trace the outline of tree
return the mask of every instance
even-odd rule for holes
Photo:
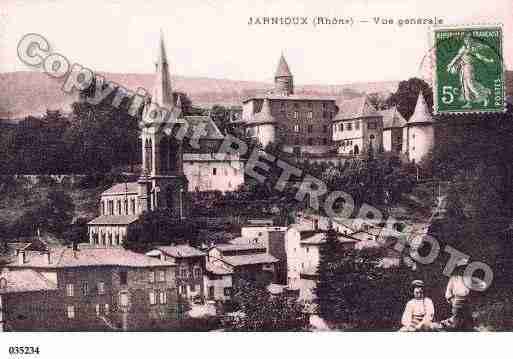
[[[234,295],[234,299],[239,308],[236,316],[225,324],[229,330],[240,331],[294,331],[305,330],[307,323],[307,315],[302,305],[297,302],[295,298],[291,298],[283,294],[275,295],[271,295],[267,289],[260,283],[247,280],[241,280]]]
[[[44,216],[43,224],[46,230],[59,235],[63,233],[66,228],[70,225],[74,215],[75,207],[71,197],[63,191],[59,190],[51,190],[48,194],[46,203],[44,203],[41,209],[41,215]]]
[[[409,80],[400,82],[397,91],[390,96],[387,101],[387,106],[389,107],[396,106],[401,115],[408,121],[414,111],[418,98],[419,94],[421,91],[429,107],[432,108],[433,102],[433,93],[431,88],[424,80],[417,78],[410,78]]]
[[[156,244],[187,243],[194,246],[197,245],[198,233],[199,228],[194,225],[191,221],[182,221],[176,218],[172,211],[168,209],[159,209],[157,210],[144,212],[140,217],[137,224],[137,228],[133,229],[123,244],[124,248],[139,251],[143,251]]]

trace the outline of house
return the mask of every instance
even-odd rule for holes
[[[233,290],[233,284],[232,277],[234,273],[233,268],[222,261],[213,259],[206,262],[204,281],[204,285],[207,299],[219,302],[224,302],[228,301],[232,298]]]
[[[6,267],[0,274],[0,331],[18,331],[41,330],[49,330],[48,323],[49,318],[54,314],[52,310],[57,303],[55,302],[57,287],[56,283],[52,282],[36,271],[29,269],[23,269],[15,271],[11,271]]]
[[[333,120],[332,129],[333,136],[332,139],[336,145],[338,154],[343,154],[358,155],[369,150],[371,144],[374,151],[381,149],[383,145],[383,116],[373,106],[370,102],[367,96],[361,96],[356,98],[339,102],[338,106],[340,110]]]
[[[244,182],[244,162],[238,154],[232,154],[211,152],[213,153],[184,153],[183,159],[184,165],[184,172],[188,182],[188,192],[215,191],[219,191],[224,192],[237,190]]]
[[[32,310],[44,310],[43,319],[36,321],[39,325],[33,326],[18,322],[18,326],[12,329],[72,331],[77,330],[128,330],[171,329],[177,326],[183,309],[177,299],[177,293],[174,262],[157,259],[116,247],[102,248],[85,246],[81,247],[51,247],[47,252],[21,251],[6,265],[12,278],[24,278],[34,285],[38,284],[37,296],[44,296],[45,305]],[[25,290],[15,297],[8,297],[7,304],[16,301],[21,309],[26,305],[34,305]]]
[[[176,270],[175,275],[177,288],[179,296],[191,301],[199,298],[203,299],[205,296],[204,285],[205,263],[206,253],[189,245],[181,244],[182,245],[160,246],[156,247],[145,255],[159,258],[164,261],[172,261],[176,266]]]
[[[268,284],[275,281],[276,274],[275,271],[275,265],[280,261],[268,253],[263,245],[251,244],[217,244],[209,250],[207,260],[210,264],[214,264],[220,262],[226,265],[233,270],[232,279],[232,283],[233,287],[237,287],[240,280],[243,279],[256,281],[264,284]]]
[[[395,106],[390,109],[379,111],[383,118],[383,147],[384,151],[392,152],[398,154],[403,153],[403,129],[407,122],[397,109]]]

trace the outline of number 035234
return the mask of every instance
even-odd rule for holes
[[[38,355],[40,354],[40,350],[39,346],[9,346],[9,354],[12,355]]]

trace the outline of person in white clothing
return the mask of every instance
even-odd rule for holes
[[[433,329],[433,321],[435,312],[433,303],[431,299],[424,296],[424,283],[420,280],[415,280],[412,282],[414,298],[407,302],[401,321],[402,327],[399,331],[406,332],[425,331],[429,331]]]

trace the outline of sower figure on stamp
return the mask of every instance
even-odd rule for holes
[[[425,331],[429,331],[433,329],[434,307],[432,300],[424,296],[424,283],[420,280],[414,280],[412,283],[414,298],[407,302],[402,318],[401,323],[403,326],[399,331],[406,332]]]
[[[466,102],[463,108],[470,108],[473,102],[484,102],[484,106],[487,106],[488,98],[491,93],[491,89],[489,89],[476,80],[476,71],[475,67],[478,60],[484,63],[493,63],[494,59],[484,56],[481,52],[489,47],[483,44],[477,43],[470,34],[466,34],[463,41],[463,46],[459,49],[458,53],[447,66],[447,71],[452,74],[459,72],[460,81],[461,101]]]
[[[457,264],[455,269],[451,275],[448,283],[445,296],[448,302],[451,306],[451,317],[441,322],[442,328],[458,330],[468,330],[473,328],[473,323],[471,310],[470,289],[465,285],[464,276],[465,267],[467,264],[467,260],[460,260]]]

